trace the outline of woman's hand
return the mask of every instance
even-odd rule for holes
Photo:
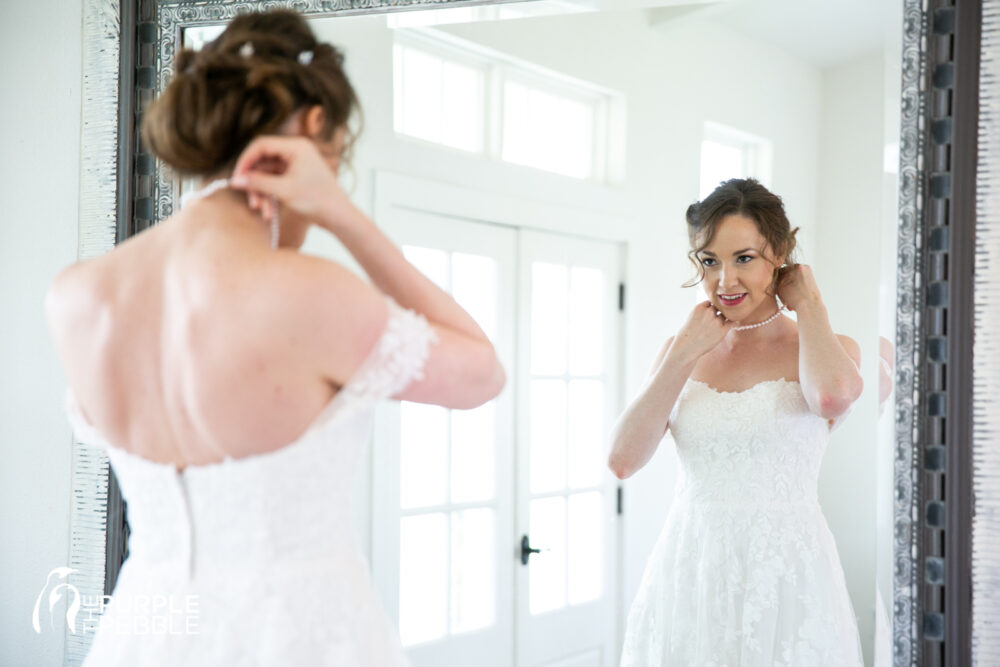
[[[789,310],[794,311],[808,303],[821,302],[820,293],[811,269],[808,265],[800,264],[787,265],[779,270],[777,282],[777,296]]]
[[[289,209],[336,233],[341,225],[355,217],[350,214],[355,208],[340,186],[335,174],[320,153],[314,142],[307,138],[270,135],[256,138],[250,143],[237,160],[231,180],[232,187],[247,191],[249,206],[269,219],[274,213],[270,196]]]
[[[675,337],[671,348],[680,352],[684,357],[694,361],[715,348],[732,328],[734,324],[721,315],[709,300],[696,305],[685,323]]]

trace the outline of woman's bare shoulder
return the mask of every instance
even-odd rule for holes
[[[385,327],[389,315],[385,296],[365,279],[341,264],[323,258],[291,252],[279,252],[255,280],[262,300],[257,306],[257,319],[265,322],[271,339],[279,343],[293,341],[296,349],[306,363],[315,363],[322,374],[338,384],[351,375],[370,351]]]

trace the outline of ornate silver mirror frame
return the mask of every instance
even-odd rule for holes
[[[972,275],[953,276],[954,266],[972,267],[974,257],[979,50],[983,0],[900,0],[904,5],[897,262],[896,405],[893,620],[894,665],[970,665],[972,513]],[[223,23],[238,13],[261,7],[288,6],[310,16],[380,13],[426,7],[497,4],[496,0],[285,0],[262,3],[226,0],[87,0],[84,11],[82,144],[79,258],[95,257],[172,212],[175,184],[150,155],[139,150],[135,123],[147,102],[170,80],[174,52],[186,27]],[[70,566],[81,594],[97,596],[110,592],[125,554],[124,508],[106,458],[98,448],[74,441],[73,456]],[[66,665],[80,665],[89,647],[90,635],[66,634]],[[985,0],[998,23],[997,0]],[[982,395],[975,414],[982,415],[988,396]],[[986,326],[977,301],[977,324]],[[998,238],[995,208],[992,238]]]

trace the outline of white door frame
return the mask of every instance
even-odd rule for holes
[[[555,203],[525,200],[510,194],[493,193],[384,170],[375,170],[372,214],[375,221],[392,219],[395,209],[407,209],[443,216],[523,229],[544,231],[596,240],[617,242],[622,246],[624,273],[630,278],[633,269],[628,261],[640,241],[639,227],[636,221],[602,212]],[[624,602],[621,595],[624,585],[623,562],[624,522],[618,520],[616,524],[615,586],[616,645],[620,647],[624,634]],[[381,562],[375,547],[384,542],[378,533],[383,529],[374,520],[378,503],[373,503],[372,552],[373,575],[384,596],[399,592],[386,590],[384,586],[395,580],[397,575],[379,571],[398,565]],[[379,461],[386,458],[374,450],[371,485],[374,497],[379,489],[376,483]],[[625,317],[619,319],[620,365],[624,370]],[[625,395],[625,371],[618,376],[618,393],[623,403]]]

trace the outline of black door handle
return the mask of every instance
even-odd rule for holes
[[[531,547],[528,535],[523,535],[521,542],[521,561],[523,565],[527,565],[529,561],[529,558],[532,553],[540,553],[542,550]]]

